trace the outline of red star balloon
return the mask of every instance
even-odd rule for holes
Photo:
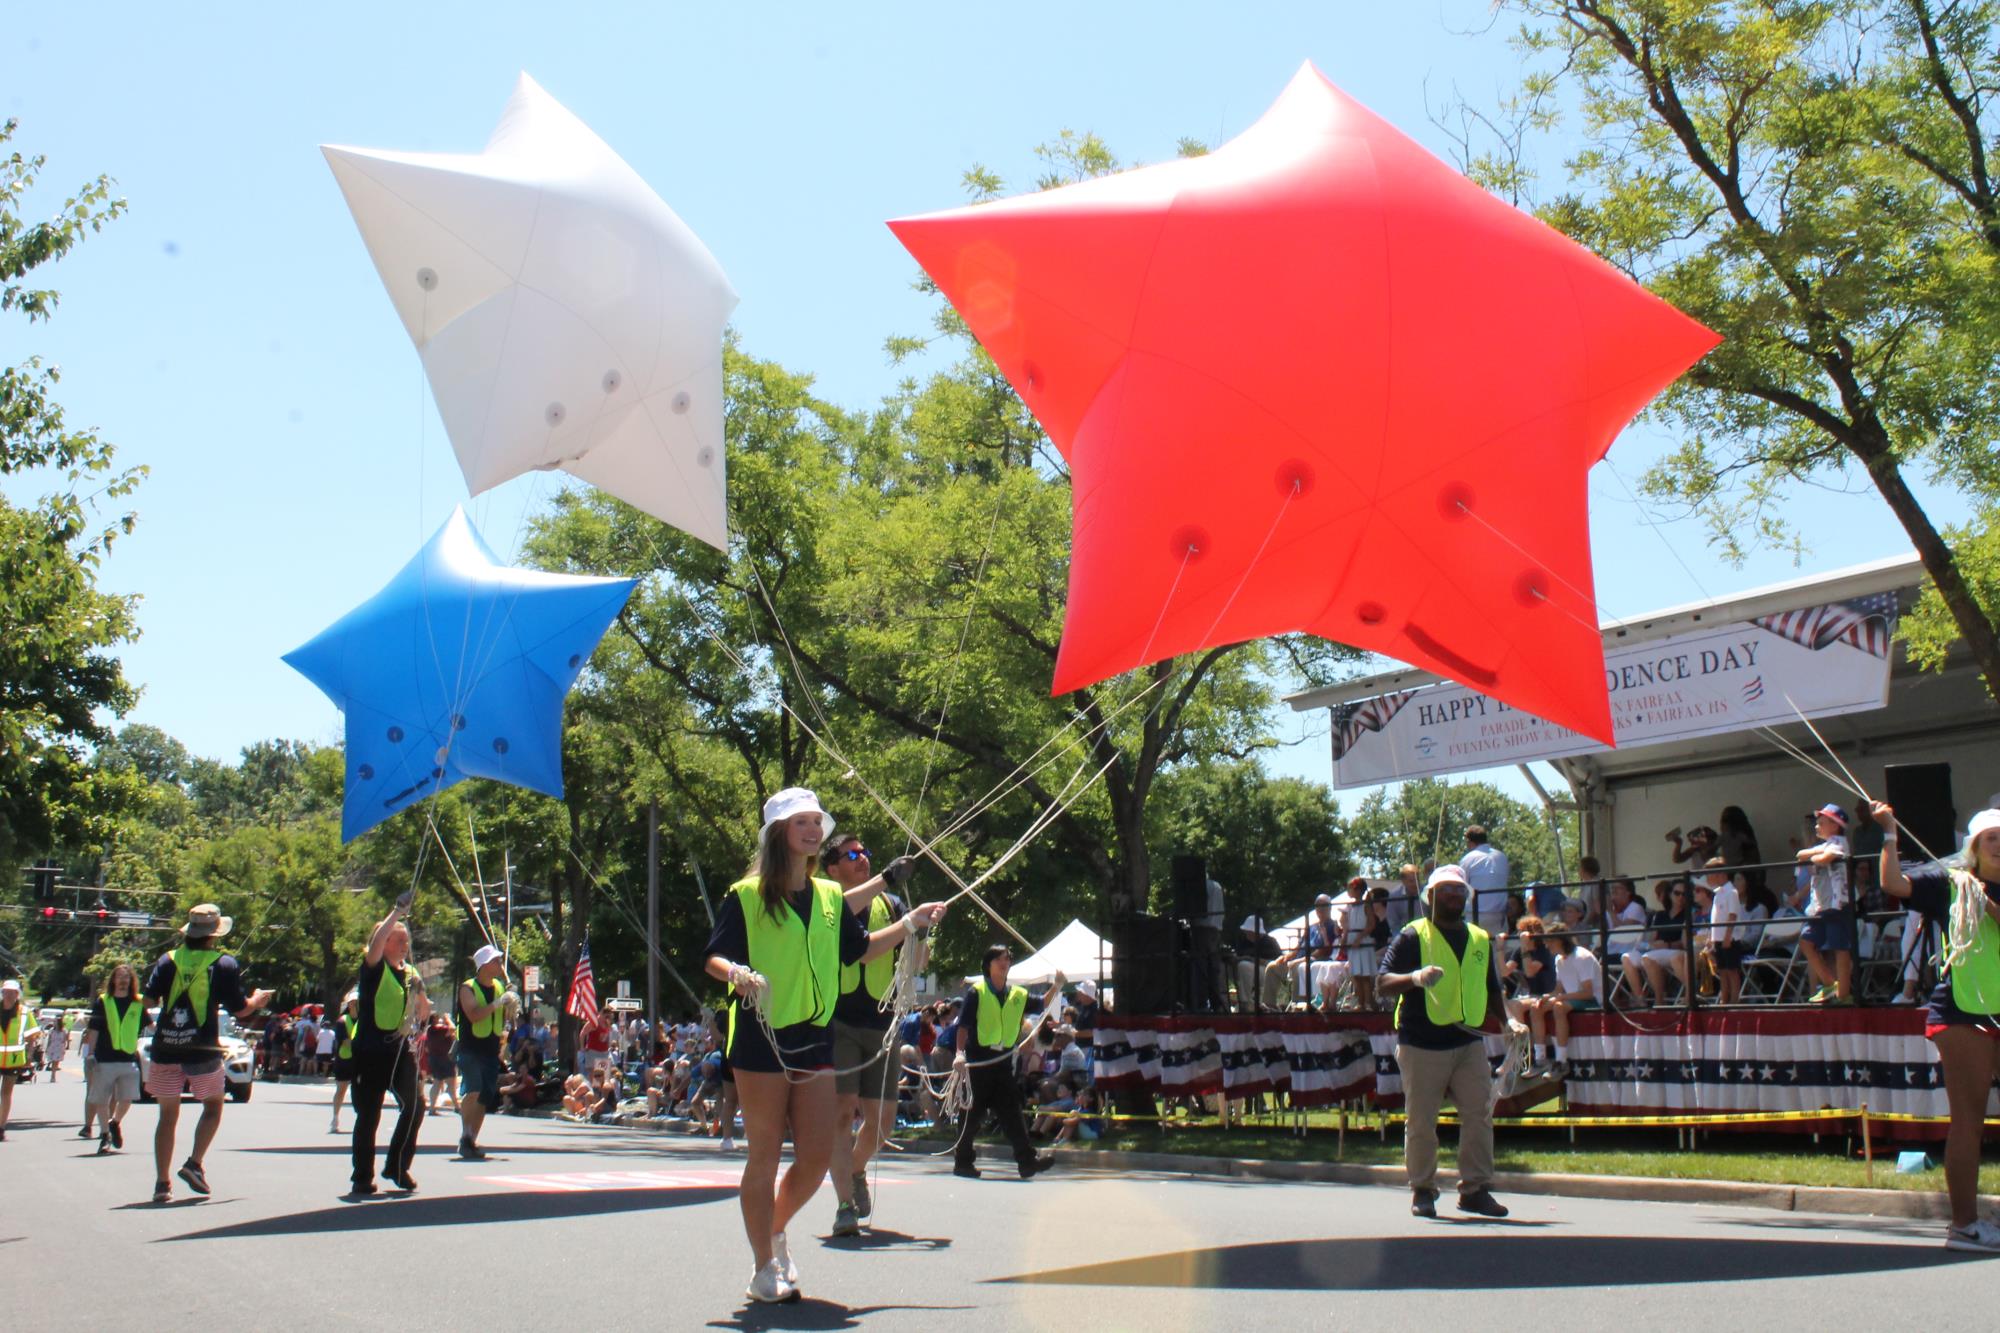
[[[1720,340],[1579,245],[1477,187],[1306,66],[1259,123],[1215,152],[1012,199],[892,222],[891,228],[943,290],[1072,466],[1074,535],[1068,607],[1053,687],[1059,694],[1171,655],[1298,629],[1387,654],[1609,743],[1612,735],[1589,552],[1586,475],[1630,418]]]

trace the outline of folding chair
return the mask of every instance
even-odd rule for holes
[[[1803,917],[1784,917],[1771,920],[1764,925],[1757,955],[1745,960],[1742,1000],[1748,1002],[1760,1000],[1770,1003],[1783,1003],[1789,997],[1795,1000],[1803,998],[1805,978],[1808,974],[1800,953],[1800,944],[1805,922]]]

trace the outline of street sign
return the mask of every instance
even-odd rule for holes
[[[535,992],[540,989],[541,969],[539,965],[529,965],[524,967],[522,985],[525,992]]]
[[[143,912],[120,911],[116,915],[117,923],[123,927],[151,927],[154,923],[152,914]]]
[[[640,1001],[627,997],[613,998],[605,1004],[605,1008],[615,1012],[625,1012],[636,1013],[641,1011],[643,1007]]]
[[[616,994],[619,999],[631,999],[631,982],[626,979],[621,979],[616,984]]]

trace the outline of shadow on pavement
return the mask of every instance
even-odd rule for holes
[[[737,1198],[736,1186],[671,1190],[645,1189],[462,1196],[411,1196],[369,1201],[366,1207],[345,1203],[331,1208],[282,1215],[160,1238],[163,1242],[362,1231],[549,1220],[675,1208]]]
[[[804,1298],[796,1302],[778,1305],[749,1304],[732,1319],[711,1321],[706,1327],[751,1331],[768,1330],[841,1330],[859,1328],[864,1317],[894,1311],[966,1311],[975,1307],[960,1305],[884,1305],[850,1308],[826,1301]]]
[[[917,1237],[884,1228],[872,1228],[857,1235],[840,1237],[828,1236],[820,1238],[820,1243],[827,1249],[845,1251],[897,1250],[936,1251],[950,1248],[953,1239],[946,1237]]]
[[[1471,1234],[1274,1242],[1177,1252],[994,1279],[1004,1283],[1242,1290],[1495,1290],[1606,1286],[1612,1273],[1618,1285],[1711,1283],[1908,1270],[1955,1262],[1943,1248],[1872,1242],[1701,1239],[1674,1237]]]

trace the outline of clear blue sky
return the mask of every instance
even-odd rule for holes
[[[143,637],[124,656],[145,697],[132,715],[217,758],[271,735],[337,740],[338,713],[278,658],[381,586],[465,495],[439,423],[424,409],[419,364],[374,274],[317,144],[475,151],[524,68],[617,149],[708,242],[743,298],[734,320],[748,351],[812,374],[833,401],[865,408],[894,385],[883,338],[923,330],[930,306],[909,288],[915,269],[882,220],[959,202],[959,173],[977,161],[1029,189],[1033,146],[1066,127],[1099,132],[1124,161],[1164,159],[1183,134],[1216,141],[1254,121],[1305,59],[1437,152],[1447,147],[1424,111],[1452,87],[1487,100],[1514,83],[1516,61],[1479,0],[1354,3],[1301,4],[645,5],[557,8],[524,4],[138,7],[36,6],[14,14],[0,65],[0,112],[22,121],[15,146],[50,157],[37,212],[97,171],[113,173],[132,213],[52,271],[65,303],[51,326],[0,325],[0,357],[40,352],[60,363],[71,422],[101,427],[127,461],[153,468],[137,499],[142,524],[106,567],[108,587],[141,593]],[[1691,578],[1644,527],[1619,481],[1600,467],[1591,487],[1600,599],[1620,616],[1795,575],[1789,559],[1767,555],[1738,571],[1712,557],[1692,523],[1667,531]],[[1798,510],[1812,533],[1807,572],[1901,552],[1908,543],[1873,496],[1814,495]],[[537,476],[479,498],[470,511],[504,555],[517,547],[522,517],[556,484]],[[1610,463],[1631,482],[1662,447],[1658,437],[1628,432]],[[1325,781],[1331,767],[1322,740],[1284,752],[1271,767]]]

